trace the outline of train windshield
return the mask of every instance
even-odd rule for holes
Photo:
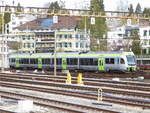
[[[129,55],[125,56],[127,57],[128,64],[131,65],[135,65],[136,63],[135,56]]]

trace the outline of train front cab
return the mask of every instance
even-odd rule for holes
[[[126,52],[125,55],[126,63],[127,71],[136,71],[137,70],[136,61],[134,54],[131,52]]]

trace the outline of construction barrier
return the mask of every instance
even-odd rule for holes
[[[66,84],[71,84],[71,75],[69,71],[67,74],[67,77]]]
[[[82,85],[84,85],[82,79],[82,73],[79,73],[77,79],[77,84]]]

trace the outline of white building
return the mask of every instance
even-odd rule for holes
[[[141,26],[139,29],[139,33],[142,47],[143,49],[143,53],[148,54],[150,53],[150,26]]]
[[[37,17],[36,16],[30,15],[21,14],[19,15],[11,14],[11,19],[9,23],[8,22],[9,28],[6,29],[9,29],[9,32],[14,32],[14,28],[21,25],[33,20]],[[28,28],[27,27],[27,29],[28,29]]]
[[[135,34],[135,32],[139,32],[139,25],[133,25],[129,26],[124,26],[116,28],[114,31],[110,31],[107,33],[108,43],[108,48],[111,50],[116,50],[126,48],[126,49],[130,49],[130,48],[132,44],[132,38]]]
[[[9,51],[8,52],[7,39],[6,41],[4,35],[1,35],[0,38],[0,67],[3,68],[1,67],[6,68],[8,67],[8,56],[7,58]]]

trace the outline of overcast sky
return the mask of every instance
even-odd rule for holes
[[[43,7],[43,5],[49,2],[57,1],[55,0],[14,0],[15,1],[15,5],[17,5],[19,1],[21,4],[22,5],[26,7],[28,6],[37,7],[35,6]],[[66,7],[71,9],[84,7],[84,4],[89,4],[89,1],[91,0],[61,0],[66,2],[65,3]],[[132,3],[134,7],[136,6],[138,2],[141,4],[141,7],[150,7],[150,0],[127,0],[129,1],[128,4]],[[104,0],[106,10],[115,10],[116,4],[117,4],[119,0]],[[6,2],[4,3],[7,4],[11,4],[12,6],[13,0],[4,0],[0,0],[1,2],[0,4],[2,4],[2,1]],[[121,1],[126,1],[124,0],[123,0]],[[57,0],[58,1],[60,0]]]

